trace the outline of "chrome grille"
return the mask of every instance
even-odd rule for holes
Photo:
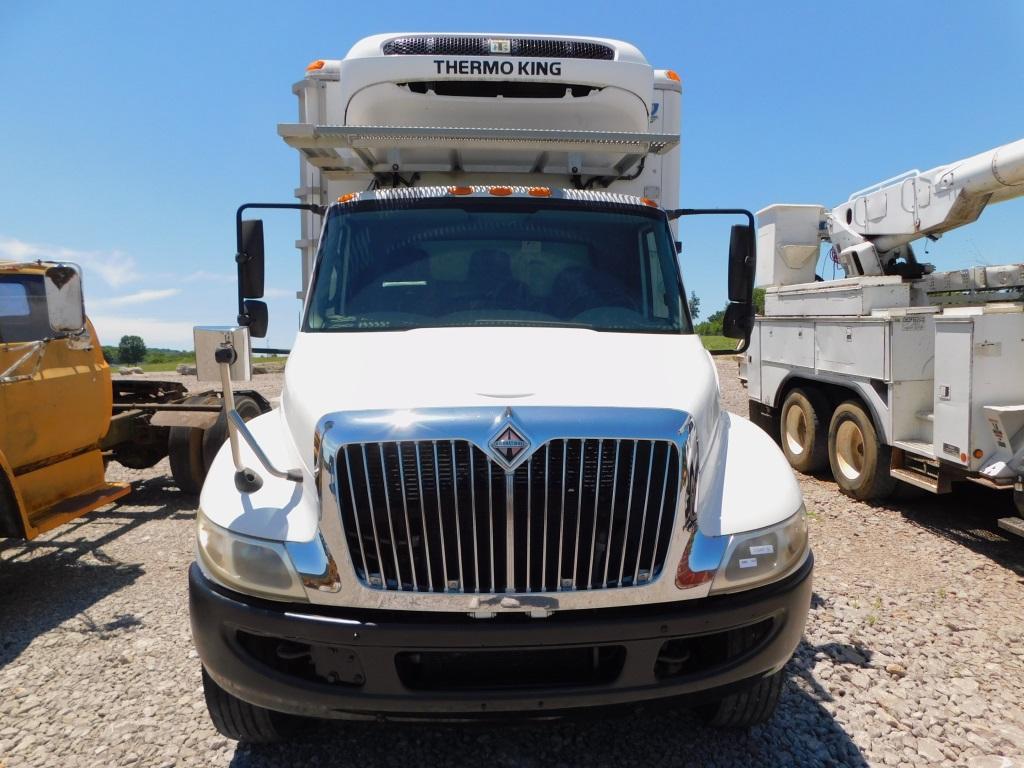
[[[660,575],[669,545],[680,488],[679,450],[672,441],[616,439],[553,439],[538,448],[530,458],[509,474],[479,447],[465,440],[444,440],[360,443],[341,446],[336,459],[336,490],[342,522],[356,573],[366,585],[378,589],[429,592],[499,593],[605,589],[645,584]]]
[[[493,56],[489,37],[417,36],[409,36],[392,39],[383,44],[382,51],[384,55],[440,55],[463,56]],[[520,38],[499,38],[509,41],[510,51],[506,55],[517,57],[593,59],[604,60],[614,60],[614,49],[608,45],[585,41]]]

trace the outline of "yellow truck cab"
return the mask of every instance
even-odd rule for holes
[[[106,482],[100,442],[110,427],[113,397],[110,372],[92,325],[85,318],[80,270],[73,265],[48,262],[0,263],[0,537],[31,538],[123,496],[131,490],[128,484]]]

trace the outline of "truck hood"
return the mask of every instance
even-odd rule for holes
[[[717,371],[696,335],[617,333],[561,328],[430,328],[395,332],[300,333],[287,363],[282,400],[283,416],[305,464],[310,464],[313,432],[317,421],[327,413],[355,410],[410,410],[435,407],[498,406],[583,406],[671,408],[686,411],[694,417],[699,435],[710,436],[719,416]],[[702,449],[712,442],[704,437]]]

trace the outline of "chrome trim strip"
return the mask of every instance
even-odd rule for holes
[[[379,577],[383,587],[385,584],[385,577],[383,571],[383,560],[380,550],[380,538],[378,534],[375,515],[370,516],[374,539],[374,544],[377,556],[377,564],[379,571]],[[371,484],[368,467],[368,460],[367,456],[366,443],[362,443],[361,447],[366,485],[366,491],[368,503],[372,510],[373,507]],[[367,564],[367,578],[372,582],[372,578]]]
[[[401,485],[403,510],[407,537],[407,545],[409,553],[409,561],[411,565],[413,589],[418,591],[418,585],[415,562],[412,546],[412,540],[413,536],[408,511],[408,504],[404,470],[404,456],[402,450],[402,442],[395,443],[398,453],[399,476]],[[429,572],[429,559],[428,561],[428,574]]]
[[[605,561],[605,565],[602,582],[602,587],[607,587],[608,583],[608,570],[611,558],[612,534],[613,529],[609,524],[609,536],[606,546]],[[616,446],[615,453],[612,495],[612,500],[613,506],[617,490],[617,486],[621,440],[616,440]]]
[[[648,464],[648,470],[645,487],[644,509],[641,519],[641,525],[636,557],[636,564],[632,584],[637,585],[639,576],[644,536],[648,514],[651,480],[655,455],[655,444],[651,443],[650,454]]]
[[[473,549],[474,571],[475,578],[474,585],[474,592],[480,593],[480,576],[478,538],[475,487],[475,453],[474,446],[470,445],[469,457],[470,461],[470,482],[471,504],[472,527],[473,533]]]
[[[460,511],[457,478],[458,474],[457,467],[455,441],[450,439],[452,480],[453,488],[454,512],[456,527],[456,549],[458,565],[459,585],[460,592],[465,590],[465,584],[463,571],[461,534]]]
[[[633,439],[633,450],[631,459],[630,482],[628,494],[627,511],[624,531],[625,531],[621,554],[620,555],[620,565],[617,586],[622,588],[626,549],[628,545],[628,534],[634,488],[636,460],[638,440]]]
[[[505,592],[515,592],[515,562],[514,558],[515,548],[515,524],[514,501],[514,473],[508,472],[505,478],[506,520],[506,557]]]
[[[593,587],[593,571],[598,521],[601,481],[602,469],[603,447],[604,440],[599,438],[598,445],[598,456],[595,489],[595,495],[591,545],[588,572],[588,589]]]
[[[364,544],[364,540],[357,518],[356,521],[356,531],[360,549],[361,561],[364,571],[364,576],[367,581],[369,580],[368,563],[366,556]],[[357,508],[354,485],[352,477],[351,466],[347,447],[343,448],[344,454],[345,465],[347,473],[353,508]],[[321,494],[321,505],[323,505],[323,494]],[[321,513],[321,520],[324,518]]]
[[[387,468],[385,461],[384,450],[384,443],[378,443],[378,448],[382,477],[381,485],[383,486],[387,513],[388,527],[390,535],[390,542],[394,561],[397,584],[397,588],[400,590],[404,589],[402,576],[398,556],[397,544],[394,531],[393,516],[391,507]]]
[[[414,442],[417,466],[417,481],[418,497],[420,505],[421,519],[427,561],[428,585],[432,592],[434,588],[432,575],[430,547],[427,523],[426,518],[426,506],[423,492],[422,473],[422,463],[420,449],[420,442]]]
[[[438,455],[437,441],[435,439],[432,444],[434,463],[435,486],[437,505],[438,529],[440,534],[443,575],[443,579],[446,591],[452,591],[452,584],[449,578],[449,572],[447,566],[447,561],[446,544],[444,534],[444,527],[442,515],[442,506],[440,486],[440,473]]]

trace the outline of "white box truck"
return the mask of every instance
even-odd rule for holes
[[[793,468],[812,473],[829,466],[842,492],[861,500],[885,499],[902,482],[935,493],[947,493],[956,482],[972,482],[1013,494],[1018,513],[1024,511],[1024,264],[986,265],[939,273],[917,259],[911,243],[922,238],[937,239],[947,232],[975,222],[987,205],[1024,195],[1024,139],[925,171],[911,171],[855,193],[830,211],[819,205],[773,205],[759,212],[757,283],[766,287],[764,315],[757,318],[745,362],[751,417],[778,438]],[[831,243],[830,257],[845,275],[839,280],[814,279],[822,242]],[[1005,530],[1024,535],[1024,520],[1010,516],[998,521]]]
[[[715,365],[693,331],[677,256],[674,221],[701,211],[677,208],[680,82],[673,72],[653,69],[633,46],[609,39],[488,34],[392,34],[360,40],[343,60],[314,61],[297,87],[301,120],[277,130],[300,155],[299,203],[281,205],[302,210],[302,323],[289,357],[280,408],[247,424],[231,413],[230,379],[245,372],[238,349],[265,332],[262,224],[238,213],[239,327],[196,332],[202,376],[221,376],[233,433],[211,468],[201,496],[196,561],[190,571],[191,620],[211,718],[223,735],[250,741],[278,739],[288,715],[340,718],[552,717],[572,710],[688,696],[718,725],[748,726],[770,717],[780,694],[783,668],[800,641],[810,601],[812,562],[800,490],[778,447],[762,431],[721,409]],[[752,324],[753,216],[744,210],[718,212],[747,218],[731,232],[729,332],[742,339]]]

